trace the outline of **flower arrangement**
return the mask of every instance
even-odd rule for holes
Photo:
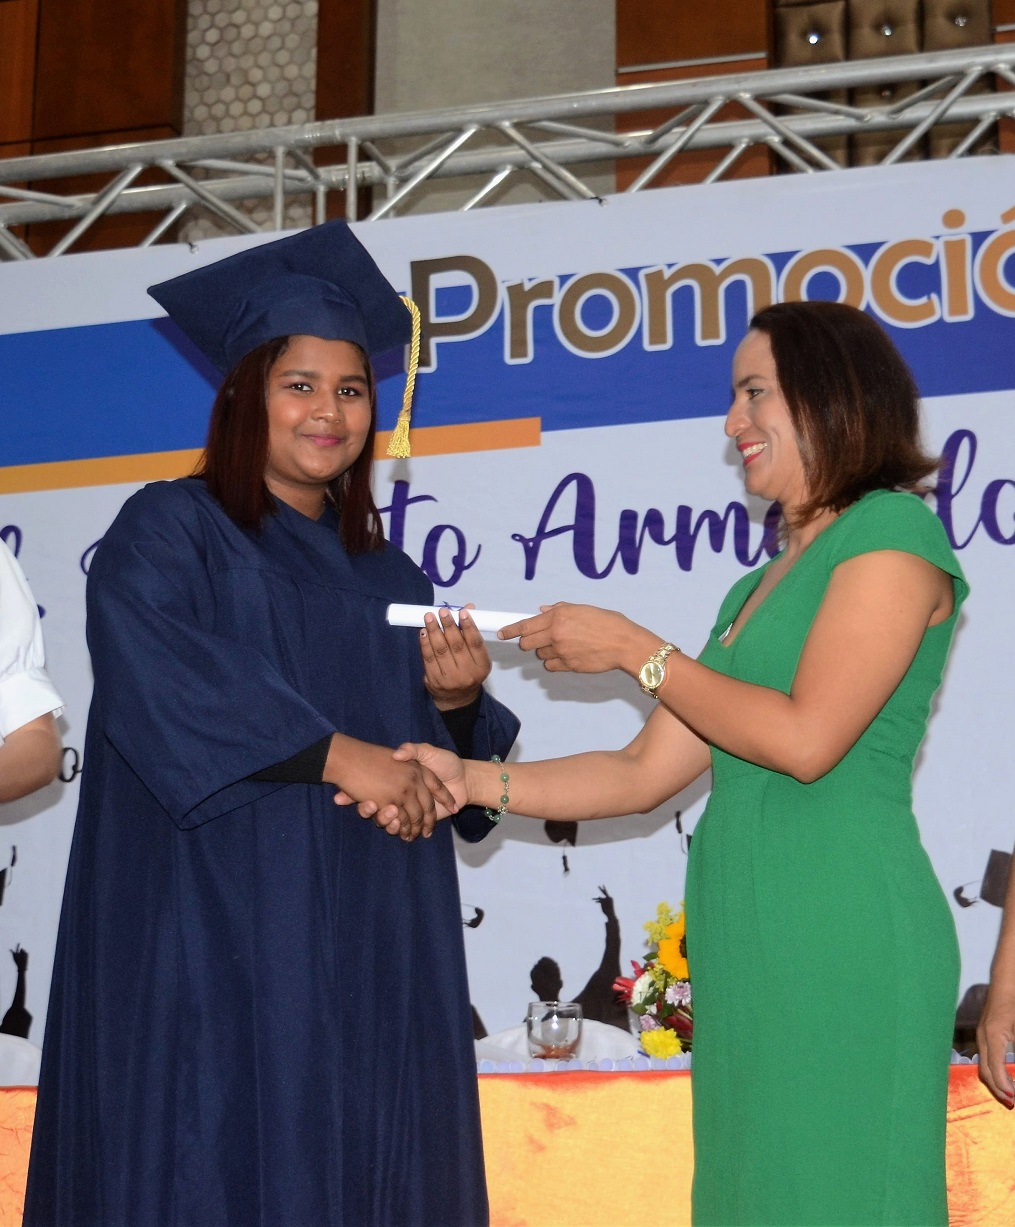
[[[658,907],[655,921],[646,922],[648,953],[643,963],[632,961],[633,978],[618,977],[614,983],[614,991],[639,1017],[641,1045],[649,1056],[665,1058],[691,1049],[692,1033],[692,996],[686,952],[684,905],[676,913],[664,901]]]

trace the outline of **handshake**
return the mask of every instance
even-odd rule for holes
[[[393,751],[383,747],[358,743],[367,751],[362,762],[345,761],[342,775],[344,783],[338,784],[334,800],[337,805],[355,805],[360,816],[373,820],[378,827],[409,842],[419,837],[428,838],[438,821],[455,813],[468,802],[465,762],[452,752],[426,743],[405,743]]]

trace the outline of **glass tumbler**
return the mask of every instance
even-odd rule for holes
[[[527,1038],[530,1055],[535,1058],[566,1059],[574,1056],[579,1046],[582,1027],[582,1007],[576,1002],[540,1001],[530,1003],[527,1010],[526,1023]]]

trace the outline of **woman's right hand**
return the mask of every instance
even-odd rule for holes
[[[458,809],[454,795],[428,766],[407,756],[397,759],[389,748],[334,733],[323,779],[336,785],[335,804],[357,804],[360,814],[373,819],[376,825],[406,841],[429,837],[437,821]]]
[[[433,779],[444,792],[434,792],[437,820],[443,819],[469,803],[465,772],[467,764],[455,754],[427,743],[403,743],[392,753],[390,761],[419,768],[427,779]],[[379,826],[393,834],[400,834],[400,817],[394,805],[383,806],[374,799],[367,799],[356,804],[361,817],[370,818]],[[334,799],[339,804],[354,804],[354,798],[341,789]],[[430,835],[430,830],[425,830],[424,836]]]
[[[552,605],[541,605],[539,614],[501,628],[497,637],[503,640],[518,639],[520,648],[534,652],[547,670],[553,672],[601,673],[620,668],[635,676],[643,663],[665,640],[618,612],[588,605],[558,602]]]
[[[1003,986],[992,982],[977,1030],[977,1047],[979,1055],[979,1078],[1001,1104],[1010,1110],[1015,1106],[1015,1086],[1006,1065],[1006,1054],[1015,1041],[1015,987]]]
[[[452,796],[458,810],[469,803],[467,773],[467,763],[452,751],[435,746],[429,743],[407,743],[399,746],[394,752],[394,760],[402,762],[415,762],[436,776]]]

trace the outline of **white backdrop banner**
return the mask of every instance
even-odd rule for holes
[[[945,454],[935,505],[973,587],[916,776],[916,809],[926,845],[954,908],[963,956],[963,990],[986,979],[998,922],[999,872],[1012,845],[1010,732],[1015,665],[1009,644],[1015,592],[1015,437],[1010,428],[1015,379],[1015,163],[1002,157],[687,187],[585,202],[413,217],[358,228],[393,284],[419,302],[427,335],[416,401],[413,459],[377,462],[376,489],[390,538],[408,550],[434,580],[439,600],[516,611],[563,598],[615,607],[692,652],[701,645],[729,584],[773,549],[764,506],[744,497],[737,458],[722,433],[733,351],[754,308],[781,298],[836,298],[864,307],[883,322],[914,369],[925,402],[927,443]],[[93,548],[126,497],[142,482],[189,472],[201,446],[216,376],[145,296],[145,286],[270,236],[0,265],[0,532],[19,557],[43,609],[51,672],[67,702],[63,781],[0,813],[0,1014],[23,992],[33,1041],[41,1042],[58,911],[76,800],[91,676],[84,641],[84,582]],[[643,925],[661,900],[681,901],[686,849],[707,790],[703,782],[650,815],[570,826],[510,817],[483,844],[460,847],[463,912],[474,1004],[486,1031],[515,1026],[536,994],[584,995],[590,1016],[607,1016],[612,978],[643,952]],[[650,708],[630,678],[549,675],[512,645],[493,644],[492,689],[523,718],[518,757],[541,757],[627,742]],[[381,428],[392,429],[401,391],[400,371],[380,370]],[[21,983],[11,949],[30,952]]]

